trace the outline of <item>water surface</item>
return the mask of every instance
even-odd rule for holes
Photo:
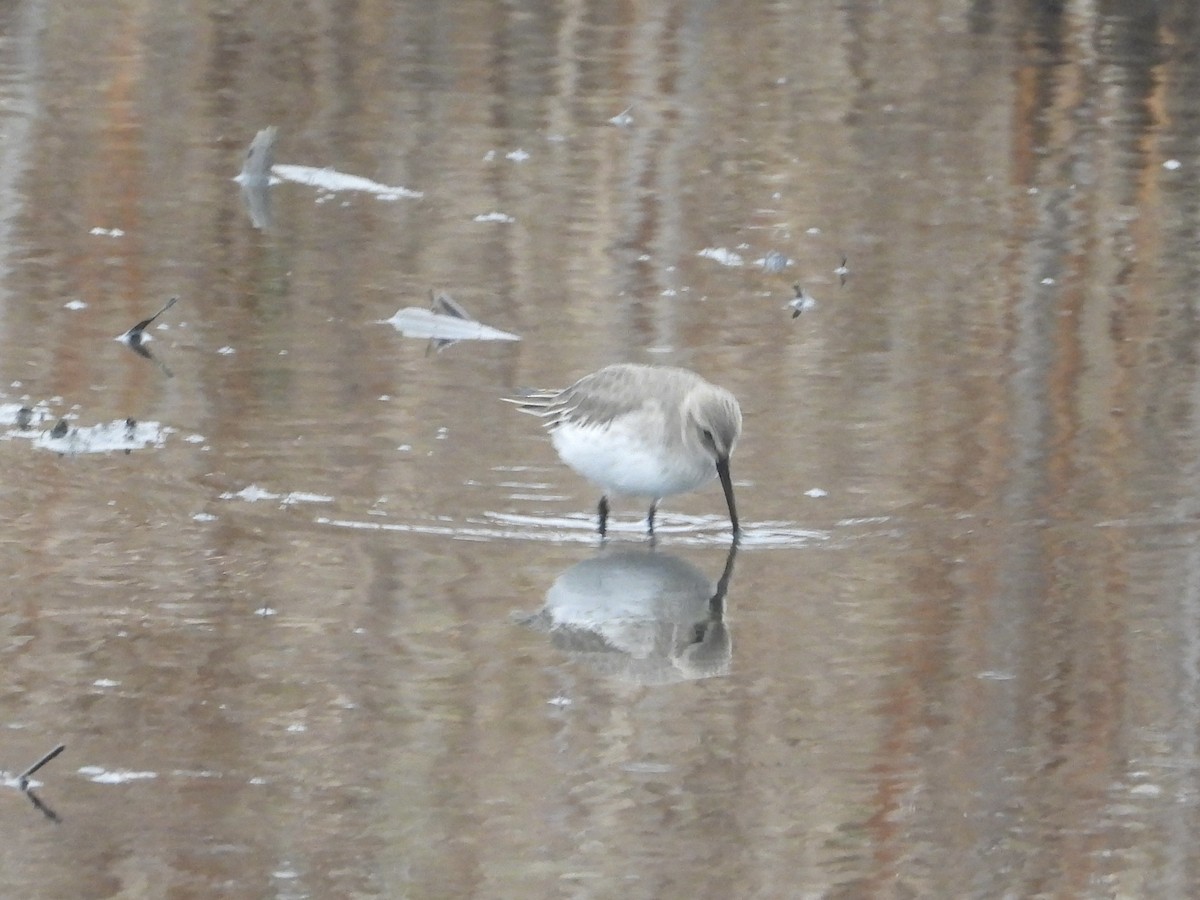
[[[1197,523],[1199,193],[1197,19],[1188,4],[644,4],[195,4],[186,8],[28,0],[0,10],[0,452],[5,470],[0,568],[9,588],[0,615],[0,895],[18,897],[1187,897],[1199,889],[1200,527]],[[688,365],[736,393],[746,418],[733,469],[746,534],[733,560],[718,486],[663,503],[657,545],[644,541],[641,503],[617,504],[615,536],[603,549],[592,532],[597,492],[560,464],[538,424],[499,401],[520,388],[558,386],[616,360]],[[509,340],[430,344],[385,324],[441,290]],[[250,139],[271,124],[284,180],[252,194],[234,182]],[[113,340],[176,294],[182,299],[150,328],[152,361]],[[59,742],[68,749],[33,776],[34,805],[16,776]],[[795,282],[818,302],[793,319]]]

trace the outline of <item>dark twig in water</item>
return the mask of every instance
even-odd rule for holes
[[[18,783],[22,791],[28,791],[28,785],[30,777],[48,763],[54,759],[65,750],[65,744],[60,744],[47,753],[31,766],[18,776]]]

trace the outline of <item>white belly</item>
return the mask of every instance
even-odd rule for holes
[[[607,426],[579,426],[564,422],[552,432],[552,442],[561,459],[580,474],[609,493],[659,498],[694,490],[712,479],[716,473],[714,460],[701,447],[689,448],[681,442],[647,442],[638,431],[615,422]]]

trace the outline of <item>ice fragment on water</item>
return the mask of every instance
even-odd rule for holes
[[[419,307],[408,307],[400,310],[388,320],[382,320],[379,324],[388,324],[407,337],[441,340],[497,340],[514,341],[521,340],[518,335],[493,328],[473,319],[439,313]]]
[[[513,217],[498,211],[475,215],[472,221],[479,222],[495,222],[508,224],[516,221]]]
[[[157,778],[157,773],[149,771],[108,770],[98,766],[87,766],[79,768],[78,773],[95,783],[106,784],[119,784],[139,780],[144,780]]]
[[[707,247],[698,252],[697,255],[703,258],[711,259],[724,266],[735,267],[744,265],[742,256],[735,252],[725,248]]]
[[[343,173],[333,169],[294,165],[274,165],[271,170],[274,175],[286,181],[307,185],[330,192],[347,191],[355,191],[369,193],[382,200],[395,200],[401,198],[420,198],[424,196],[423,192],[409,189],[405,187],[382,184],[363,177]]]
[[[256,502],[262,500],[279,500],[283,506],[299,503],[326,503],[333,502],[334,498],[330,496],[300,491],[293,491],[285,495],[271,492],[263,489],[255,484],[251,484],[237,492],[224,492],[218,496],[222,500],[239,499],[249,502]]]
[[[247,150],[241,171],[234,180],[244,185],[255,186],[266,186],[271,180],[270,171],[273,158],[273,150],[278,134],[277,126],[270,126],[257,132]]]
[[[777,251],[773,250],[754,262],[768,272],[773,273],[779,273],[792,264],[792,260],[785,255]]]

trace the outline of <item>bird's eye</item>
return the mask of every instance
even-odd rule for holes
[[[706,445],[715,446],[715,440],[712,431],[708,429],[702,429],[701,434],[702,439]]]

